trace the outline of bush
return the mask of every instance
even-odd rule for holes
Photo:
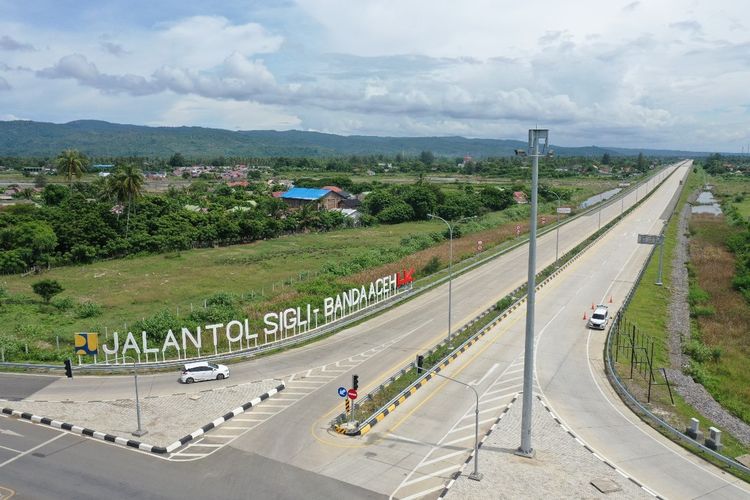
[[[82,244],[78,244],[73,247],[70,252],[70,258],[72,262],[82,264],[91,263],[97,256],[97,249],[89,245]]]
[[[43,299],[45,303],[49,303],[52,297],[60,293],[64,290],[60,283],[55,280],[46,279],[32,284],[33,291]]]
[[[236,297],[229,293],[223,292],[219,292],[209,297],[206,301],[206,306],[218,306],[233,307],[235,302]]]
[[[437,256],[433,256],[428,262],[420,271],[420,275],[425,276],[431,275],[436,272],[440,269],[440,261]]]
[[[699,363],[704,363],[710,360],[714,359],[714,353],[710,348],[698,340],[693,338],[683,349],[685,354],[689,355],[692,360]],[[720,350],[719,355],[720,357]]]
[[[709,316],[713,316],[717,313],[714,307],[710,305],[696,305],[691,308],[691,315],[696,318],[701,317]]]
[[[697,362],[691,362],[686,371],[687,375],[689,375],[695,382],[705,386],[710,385],[714,380],[708,372],[703,365]]]
[[[59,298],[52,301],[50,304],[60,311],[67,311],[73,308],[75,305],[72,299],[68,297],[62,297],[64,298]]]
[[[76,309],[76,317],[81,319],[95,317],[100,316],[102,312],[101,306],[95,303],[91,302],[85,302],[78,305]]]
[[[170,311],[166,309],[158,312],[149,318],[135,322],[132,326],[132,330],[137,332],[146,331],[151,339],[155,339],[162,342],[170,329],[175,333],[179,332],[181,327],[185,324]]]
[[[18,250],[11,250],[9,251],[0,251],[0,273],[5,274],[17,274],[25,271],[28,267],[20,251]]]
[[[378,213],[377,217],[380,222],[388,224],[395,224],[412,220],[415,216],[413,208],[409,205],[402,201],[398,201],[384,209]]]
[[[189,321],[200,325],[218,323],[226,323],[230,321],[240,319],[241,313],[232,306],[220,305],[213,305],[206,308],[195,309],[188,317]]]
[[[691,286],[688,295],[688,301],[691,305],[695,305],[699,303],[707,302],[710,298],[709,293],[697,286]]]

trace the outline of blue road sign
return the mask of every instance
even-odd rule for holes
[[[344,387],[339,387],[338,390],[338,394],[341,398],[342,397],[346,398],[348,393],[347,389]]]

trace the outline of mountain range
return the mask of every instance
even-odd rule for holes
[[[358,155],[395,155],[399,153],[410,156],[417,156],[423,151],[429,151],[438,156],[461,157],[467,155],[475,158],[513,155],[516,149],[527,149],[526,141],[499,139],[473,139],[455,136],[439,137],[408,137],[346,136],[298,130],[282,131],[263,130],[251,131],[235,131],[198,127],[155,127],[121,124],[92,120],[80,120],[62,124],[18,120],[14,121],[0,121],[0,156],[25,157],[51,157],[66,149],[76,149],[89,156],[104,157],[138,156],[167,158],[178,152],[188,158],[233,157],[324,157]],[[553,146],[555,154],[563,156],[585,156],[600,157],[605,153],[620,156],[634,156],[641,152],[645,155],[667,157],[704,156],[708,154],[687,151],[590,146],[584,147]]]

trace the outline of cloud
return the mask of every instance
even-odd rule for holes
[[[701,24],[693,20],[688,21],[682,21],[669,24],[670,28],[686,31],[692,34],[700,34],[702,30]]]
[[[101,43],[102,48],[107,52],[115,56],[123,56],[128,54],[129,52],[124,49],[121,45],[114,43],[105,41]]]
[[[299,117],[289,113],[275,106],[268,106],[255,103],[220,100],[196,96],[182,96],[163,111],[158,119],[153,121],[150,125],[173,126],[179,126],[189,123],[198,123],[203,126],[241,130],[276,129],[288,129],[299,128],[301,121]]]
[[[123,15],[122,8],[87,10],[91,23],[79,12],[66,24],[44,23],[21,10],[0,20],[1,74],[13,84],[0,93],[0,109],[9,114],[69,120],[89,116],[115,121],[223,126],[231,128],[292,127],[343,133],[398,135],[434,135],[457,134],[476,137],[516,136],[535,123],[557,129],[555,136],[577,143],[604,143],[603,139],[646,144],[670,140],[698,148],[711,130],[719,125],[746,129],[747,112],[737,104],[746,102],[746,82],[750,80],[750,42],[746,30],[738,29],[742,11],[729,2],[693,2],[687,11],[679,0],[656,2],[582,0],[572,3],[544,2],[536,8],[490,0],[469,0],[458,10],[450,0],[363,0],[355,3],[332,0],[300,0],[270,4],[259,2],[229,6],[222,2],[203,5],[200,9],[172,3],[162,4],[157,16],[153,9],[133,9],[132,16]],[[17,41],[33,32],[35,47]],[[257,120],[243,119],[242,112],[253,114]]]
[[[147,95],[163,90],[158,82],[149,81],[144,77],[132,74],[112,75],[100,73],[96,65],[88,61],[86,57],[80,54],[72,54],[61,58],[55,66],[49,67],[36,72],[39,77],[51,79],[61,79],[70,78],[76,80],[79,84],[90,86],[106,92],[127,92],[134,95]]]
[[[11,90],[11,87],[9,83],[4,78],[0,76],[0,91],[6,91]]]
[[[0,49],[12,51],[34,51],[35,49],[32,44],[24,43],[20,42],[14,39],[7,35],[3,35],[0,39]]]
[[[157,26],[157,30],[149,42],[158,47],[162,58],[172,61],[174,65],[190,68],[201,68],[213,66],[218,58],[223,58],[234,52],[250,57],[256,55],[277,52],[284,41],[283,37],[271,33],[258,23],[232,24],[227,18],[220,16],[194,16],[171,23],[167,23]]]

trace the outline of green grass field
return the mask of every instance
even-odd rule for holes
[[[4,338],[36,345],[43,350],[54,346],[56,337],[65,345],[70,343],[74,331],[110,332],[127,330],[133,323],[165,310],[184,319],[193,309],[203,307],[204,301],[220,291],[237,296],[239,306],[250,315],[274,309],[277,305],[299,299],[300,295],[295,288],[300,279],[307,281],[329,263],[350,262],[358,258],[365,260],[375,251],[384,252],[401,248],[403,238],[444,232],[446,226],[439,220],[364,228],[346,229],[323,233],[298,234],[236,246],[185,251],[178,253],[142,256],[98,262],[88,265],[54,268],[40,275],[22,276],[18,275],[0,276],[0,286],[8,294],[0,303],[0,346]],[[454,262],[476,254],[476,240],[483,240],[485,250],[515,237],[515,222],[528,218],[528,206],[518,206],[508,211],[490,213],[463,227],[467,236],[454,240]],[[437,242],[429,251],[416,252],[413,259],[397,259],[392,264],[378,265],[371,271],[382,275],[392,273],[406,265],[420,269],[432,255],[439,257],[441,269],[447,267],[448,241]],[[66,289],[52,300],[52,305],[43,304],[30,285],[42,279],[57,280]],[[608,182],[595,179],[582,183],[573,195],[576,203],[609,187]],[[359,271],[346,281],[366,282],[372,277]],[[99,313],[87,316],[80,304],[92,303]],[[540,207],[540,214],[552,214],[557,203],[547,203]],[[528,224],[522,222],[524,233]],[[546,215],[550,223],[554,216]]]

